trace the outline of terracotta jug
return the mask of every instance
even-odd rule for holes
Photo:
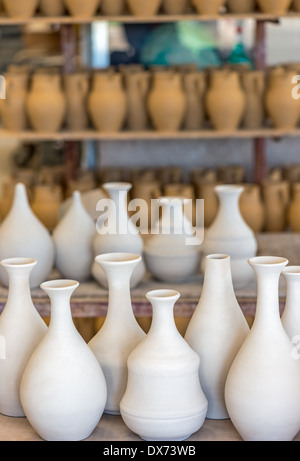
[[[292,231],[296,232],[300,232],[300,183],[295,183],[292,187],[292,199],[288,207],[287,218],[289,227],[290,227]]]
[[[32,17],[35,13],[37,9],[39,2],[39,0],[29,0],[25,1],[15,0],[3,0],[3,5],[8,15],[9,16],[15,18],[28,18]]]
[[[119,132],[123,127],[126,119],[127,111],[127,100],[123,85],[121,74],[107,71],[108,72],[99,73],[95,74],[93,81],[93,87],[88,99],[88,108],[91,119],[94,126],[98,131],[109,132]]]
[[[89,90],[89,75],[85,73],[73,73],[65,75],[64,80],[64,84],[66,99],[67,106],[66,121],[67,127],[71,130],[77,131],[84,130],[88,127],[89,121],[87,110],[87,102]]]
[[[176,71],[158,71],[153,74],[153,85],[148,98],[148,110],[151,121],[155,129],[159,131],[177,131],[180,129],[183,122],[186,110],[186,97],[183,91],[181,77]]]
[[[57,224],[59,220],[59,214],[60,206],[62,202],[62,190],[61,186],[38,185],[34,187],[34,192],[32,204],[32,210],[38,218],[45,226],[48,230],[52,231]]]
[[[288,10],[292,2],[292,0],[257,0],[257,3],[260,9],[263,13],[269,14],[273,14],[278,15],[285,14]]]
[[[128,72],[124,74],[125,86],[127,97],[128,108],[127,119],[127,125],[129,129],[135,131],[139,131],[146,130],[148,126],[148,116],[146,104],[149,88],[150,76],[148,72],[138,71],[140,72]]]
[[[184,14],[187,10],[188,4],[188,0],[163,0],[162,6],[165,13],[169,15],[179,15]]]
[[[292,5],[294,10],[296,11],[300,11],[300,0],[293,0],[293,1]]]
[[[265,73],[262,71],[249,71],[241,73],[241,77],[242,87],[245,92],[246,98],[246,106],[243,121],[243,127],[247,129],[258,129],[263,127],[265,115],[265,111],[264,106],[263,99],[265,88]]]
[[[84,0],[86,1],[78,0],[64,0],[67,8],[72,16],[85,18],[87,17],[91,17],[95,15],[99,7],[101,0]]]
[[[65,11],[64,1],[62,0],[40,0],[40,9],[42,14],[46,16],[53,17],[58,17],[63,15]]]
[[[227,6],[230,13],[239,14],[245,14],[249,13],[254,12],[255,8],[256,0],[227,0]]]
[[[292,78],[294,74],[291,70],[287,70],[282,67],[278,67],[271,70],[269,76],[268,88],[265,97],[265,102],[267,113],[276,129],[295,129],[298,124],[300,112],[298,100],[293,98],[292,93],[293,84],[292,83]]]
[[[234,131],[238,129],[243,118],[246,102],[246,97],[244,92],[241,87],[238,73],[229,69],[223,70],[215,70],[211,73],[210,78],[209,88],[206,94],[205,102],[208,115],[214,128],[221,131]]]
[[[143,2],[139,0],[126,0],[130,11],[134,16],[138,16],[143,17],[156,15],[158,12],[162,2],[162,0],[148,0],[147,2]]]
[[[205,74],[202,72],[187,72],[183,77],[183,87],[185,92],[187,104],[186,112],[184,121],[183,126],[186,130],[200,130],[203,126],[204,121],[205,117],[204,104],[204,96],[206,88]]]
[[[102,0],[101,3],[101,12],[105,15],[110,16],[114,16],[121,15],[124,13],[125,5],[125,0]]]
[[[27,110],[29,119],[34,130],[38,132],[55,132],[59,131],[63,124],[65,118],[66,108],[66,103],[65,96],[62,90],[60,74],[50,74],[38,73],[33,76],[32,82],[32,86],[27,98]]]
[[[268,232],[283,232],[286,227],[286,216],[287,208],[289,200],[289,185],[286,181],[277,182],[273,183],[269,181],[264,181],[262,185],[263,197],[264,202],[265,206],[265,230]]]
[[[201,15],[217,15],[220,11],[221,7],[225,5],[225,0],[209,0],[211,1],[203,0],[191,0],[191,4],[196,8],[197,12]]]
[[[241,196],[240,201],[240,208],[242,215],[246,222],[249,226],[255,233],[259,233],[263,230],[265,221],[265,210],[264,205],[262,199],[260,186],[256,184],[244,184],[244,190]]]
[[[245,181],[245,167],[241,165],[223,165],[218,168],[218,172],[217,176],[220,182],[222,182],[226,184],[239,184]]]
[[[25,130],[27,126],[26,101],[28,87],[29,77],[26,72],[10,72],[5,75],[5,85],[6,99],[0,99],[0,111],[3,127],[6,129],[14,131],[20,131]]]

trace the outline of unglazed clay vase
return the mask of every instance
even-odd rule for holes
[[[188,0],[163,0],[162,5],[163,10],[166,14],[171,15],[178,15],[183,14],[186,12],[188,5]]]
[[[238,129],[242,121],[244,114],[246,103],[246,97],[244,91],[242,90],[238,73],[229,69],[215,70],[211,73],[209,81],[209,87],[206,93],[205,102],[207,113],[214,128],[221,131],[233,131]]]
[[[191,4],[195,7],[197,12],[201,15],[215,15],[219,13],[222,6],[223,7],[225,3],[225,0],[212,0],[208,2],[207,0],[191,0]]]
[[[241,73],[241,77],[242,87],[245,93],[246,99],[246,103],[244,115],[243,120],[243,127],[247,129],[258,129],[263,127],[265,116],[265,110],[263,100],[265,89],[265,76],[264,72],[260,71],[247,71]]]
[[[228,9],[230,13],[239,14],[246,14],[254,12],[256,3],[256,0],[227,0],[227,3]]]
[[[216,218],[208,229],[206,229],[205,236],[202,248],[202,252],[205,256],[216,253],[224,253],[230,256],[233,282],[236,289],[247,285],[253,282],[253,273],[248,263],[248,259],[256,255],[257,249],[257,242],[254,233],[247,224],[243,218],[240,211],[239,204],[240,197],[243,191],[243,187],[236,185],[223,185],[215,187],[219,200],[219,209]]]
[[[157,14],[162,3],[162,0],[150,0],[146,2],[142,2],[139,0],[126,0],[127,4],[128,7],[131,13],[135,16],[143,17],[152,16]]]
[[[102,254],[96,258],[97,264],[99,264],[105,272],[108,279],[109,295],[107,314],[103,325],[98,332],[89,343],[89,345],[99,362],[106,378],[108,393],[105,409],[105,413],[114,414],[120,414],[120,402],[126,388],[127,380],[127,360],[130,353],[145,336],[144,332],[138,324],[134,316],[131,302],[130,287],[130,279],[134,270],[141,261],[141,256],[129,253],[114,253],[110,254]]]
[[[88,109],[90,117],[94,127],[99,131],[108,132],[119,132],[123,127],[126,119],[127,111],[127,100],[123,85],[122,77],[120,73],[108,72],[99,73],[94,76],[92,88],[88,98]]]
[[[185,339],[193,350],[198,353],[200,360],[199,377],[202,388],[208,402],[207,419],[225,419],[229,418],[225,403],[224,392],[227,375],[232,363],[249,332],[249,327],[245,317],[237,301],[233,288],[229,256],[220,254],[206,256],[204,280],[200,299],[185,333]]]
[[[250,263],[256,274],[258,287],[256,313],[254,323],[249,333],[232,364],[227,377],[225,388],[225,401],[229,417],[244,441],[291,441],[295,437],[299,430],[300,394],[299,396],[300,376],[299,362],[293,355],[292,344],[280,321],[279,308],[278,286],[280,274],[288,262],[285,258],[263,256],[250,259]]]
[[[116,16],[121,15],[124,13],[125,5],[125,0],[101,0],[101,12],[106,15],[111,16]]]
[[[243,184],[244,190],[240,198],[240,210],[243,217],[246,222],[253,231],[253,232],[258,233],[263,231],[265,223],[265,209],[262,198],[261,189],[258,184]]]
[[[204,96],[206,88],[206,84],[205,75],[203,72],[187,72],[183,77],[183,86],[185,93],[187,106],[183,125],[184,129],[193,131],[194,130],[199,130],[203,128],[203,124],[205,119]]]
[[[274,127],[280,129],[294,129],[298,126],[300,112],[299,107],[299,101],[293,98],[292,93],[293,86],[292,79],[294,75],[292,71],[279,67],[269,71],[268,87],[265,96],[265,104],[267,113],[271,120]]]
[[[96,256],[107,253],[117,253],[124,252],[137,254],[142,256],[144,245],[143,239],[133,221],[128,214],[128,194],[132,187],[131,183],[118,182],[104,183],[102,187],[107,193],[109,197],[98,202],[97,210],[105,212],[96,223],[97,234],[93,242],[94,256]],[[145,264],[143,258],[134,270],[130,282],[132,288],[138,285],[142,280],[145,274]],[[92,273],[95,279],[104,287],[108,287],[107,279],[106,275],[101,266],[94,262],[92,269]]]
[[[29,422],[42,439],[49,441],[79,441],[89,437],[97,425],[103,413],[107,395],[107,388],[104,376],[100,366],[96,358],[77,330],[72,320],[70,304],[71,295],[78,286],[78,282],[70,280],[53,280],[42,284],[41,288],[49,295],[51,304],[51,317],[48,331],[30,358],[23,374],[20,387],[20,398],[24,411]]]
[[[101,3],[101,0],[87,0],[83,2],[82,0],[64,0],[66,6],[71,15],[75,17],[80,17],[87,18],[91,17],[95,15]]]
[[[293,343],[293,344],[297,344],[299,342],[300,328],[300,313],[299,306],[300,284],[300,266],[287,266],[282,272],[282,276],[284,277],[286,284],[286,300],[284,310],[281,319],[282,324],[286,332]],[[294,353],[297,353],[297,349],[295,349]]]
[[[87,129],[89,124],[89,120],[87,108],[87,103],[89,91],[89,75],[85,73],[77,73],[66,74],[64,77],[64,88],[65,92],[67,109],[66,112],[66,124],[69,130],[78,131]]]
[[[65,11],[65,9],[64,0],[40,0],[40,9],[42,14],[46,16],[53,17],[58,17],[63,15]]]
[[[279,14],[277,15],[283,14],[287,12],[292,2],[292,0],[256,0],[259,7],[262,12],[268,14]]]
[[[149,90],[150,76],[148,72],[140,71],[138,72],[126,72],[124,77],[125,81],[125,86],[127,97],[127,103],[128,107],[127,114],[127,126],[129,130],[136,131],[142,131],[147,129],[149,123],[146,103]]]
[[[56,74],[52,74],[36,73],[32,79],[32,86],[27,97],[27,109],[29,120],[34,130],[38,132],[56,132],[60,130],[64,122],[66,111],[66,100],[62,88],[60,75]]]
[[[8,130],[15,131],[21,131],[26,129],[28,123],[26,111],[26,99],[27,95],[29,78],[28,73],[24,72],[10,72],[4,75],[5,81],[5,99],[0,99],[0,111],[3,127]]]
[[[94,259],[93,247],[93,243],[96,233],[95,223],[90,215],[83,206],[80,192],[75,191],[72,197],[72,201],[64,216],[60,221],[54,230],[53,235],[56,256],[55,263],[56,268],[64,278],[75,279],[81,282],[89,279],[92,274],[92,267]]]
[[[11,17],[14,18],[28,18],[32,17],[35,13],[37,9],[39,2],[39,0],[30,0],[26,1],[14,0],[3,0],[3,5],[7,14]]]
[[[287,220],[288,224],[292,231],[296,232],[300,232],[300,183],[294,183],[292,186],[292,197],[287,209]]]
[[[60,207],[62,200],[62,188],[58,185],[36,185],[34,189],[33,198],[31,205],[32,210],[37,217],[48,230],[53,231],[59,220],[59,213]]]
[[[54,245],[49,232],[33,213],[30,207],[28,200],[25,186],[19,182],[15,187],[15,193],[12,208],[0,226],[0,260],[15,257],[23,257],[37,259],[37,264],[32,271],[30,279],[30,284],[31,288],[36,288],[47,278],[53,268],[54,260]],[[2,283],[6,286],[8,285],[8,280],[4,271],[0,269],[0,278]]]
[[[126,391],[121,401],[121,415],[126,425],[143,439],[149,441],[169,441],[184,440],[201,428],[207,412],[207,400],[202,390],[198,374],[200,360],[198,355],[190,347],[182,337],[175,326],[174,317],[174,306],[180,295],[177,291],[169,290],[156,290],[147,293],[146,297],[150,301],[153,311],[153,319],[149,333],[132,352],[128,359],[128,381]]]
[[[21,378],[28,361],[32,353],[42,339],[47,330],[46,324],[37,311],[31,299],[29,280],[31,271],[36,264],[35,260],[27,258],[13,258],[1,261],[2,267],[6,270],[9,280],[9,287],[7,300],[3,311],[0,317],[0,336],[3,340],[1,340],[0,356],[0,371],[1,375],[0,386],[0,413],[8,416],[19,417],[25,416],[20,400],[19,390]]]
[[[289,199],[289,185],[288,181],[284,181],[274,182],[266,180],[262,182],[262,190],[263,198],[265,209],[265,230],[268,232],[282,232],[286,229],[287,221],[287,214]]]
[[[181,127],[185,116],[186,108],[186,97],[182,87],[182,82],[181,75],[175,71],[158,71],[153,74],[152,81],[152,87],[149,94],[147,105],[150,118],[154,128],[159,131],[178,131]]]

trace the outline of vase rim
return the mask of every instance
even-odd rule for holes
[[[55,291],[63,290],[69,288],[76,288],[79,286],[79,282],[74,280],[62,279],[58,279],[60,280],[53,280],[44,282],[39,286],[43,289]]]
[[[180,297],[180,293],[176,290],[170,289],[158,289],[156,290],[152,290],[148,292],[147,293],[146,295],[147,299],[177,299]]]
[[[115,182],[109,182],[105,183],[102,185],[103,189],[108,190],[129,190],[132,188],[132,184],[128,182],[117,181]]]
[[[213,260],[226,260],[230,259],[230,256],[226,254],[218,253],[214,254],[210,254],[206,256],[206,259]]]
[[[32,258],[22,257],[15,257],[13,258],[8,258],[1,261],[0,263],[2,266],[11,267],[22,267],[27,266],[27,267],[36,265],[38,261]]]
[[[253,266],[262,266],[266,267],[275,266],[284,266],[288,263],[287,259],[283,257],[273,256],[257,256],[248,260],[248,263]]]
[[[218,192],[233,193],[241,192],[245,189],[244,188],[242,185],[234,184],[223,184],[215,186],[215,190]]]
[[[136,262],[141,260],[142,259],[141,255],[140,255],[133,253],[121,253],[115,252],[117,253],[106,253],[99,255],[95,257],[95,262],[100,263],[105,262],[103,263],[114,265],[127,264],[131,262]]]
[[[296,265],[292,266],[289,266],[284,269],[283,269],[282,273],[283,275],[294,276],[299,276],[300,274],[300,265]]]

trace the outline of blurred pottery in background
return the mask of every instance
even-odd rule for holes
[[[25,0],[27,1],[19,0],[3,0],[3,4],[6,12],[7,12],[8,16],[15,18],[28,18],[32,17],[35,13],[37,9],[39,2],[39,0]]]
[[[124,13],[125,5],[125,0],[101,0],[101,12],[106,15],[111,16],[116,16],[121,15]]]
[[[286,227],[286,217],[287,209],[289,201],[289,183],[285,181],[276,182],[266,181],[268,180],[262,182],[262,190],[263,198],[265,206],[265,230],[268,232],[283,232]]]
[[[11,71],[4,75],[5,81],[5,99],[1,98],[0,103],[0,112],[3,125],[4,128],[13,131],[21,131],[26,129],[28,124],[26,109],[26,102],[29,80],[29,76],[27,72]]]
[[[249,13],[254,12],[256,3],[256,0],[227,0],[227,5],[230,13],[239,14],[245,14]]]
[[[183,75],[183,87],[185,92],[187,105],[184,119],[183,128],[187,130],[202,130],[205,118],[204,100],[204,96],[206,88],[206,78],[205,73],[201,72],[188,72]]]
[[[75,131],[85,130],[89,124],[89,120],[87,112],[87,102],[89,90],[89,75],[84,73],[72,73],[70,74],[66,74],[64,78],[64,84],[67,108],[66,117],[66,122],[68,129]]]
[[[95,15],[99,6],[101,2],[101,0],[64,0],[66,6],[72,16],[86,18],[91,17]]]
[[[157,14],[162,3],[162,0],[148,0],[147,2],[139,0],[126,0],[130,11],[134,16],[147,17],[152,16]]]
[[[279,14],[277,15],[283,14],[287,12],[292,2],[292,0],[256,0],[259,7],[263,13],[272,14]]]
[[[225,5],[225,0],[209,0],[211,1],[203,0],[191,0],[192,5],[196,8],[197,12],[202,15],[215,15],[219,13],[221,8]]]
[[[32,210],[38,218],[45,226],[48,230],[52,231],[57,224],[59,219],[59,210],[61,205],[62,199],[62,188],[59,186],[37,185],[34,189],[33,199],[31,204]]]
[[[296,232],[300,232],[300,183],[295,183],[292,187],[292,198],[287,211],[287,218],[288,224],[292,231]]]
[[[40,9],[42,14],[46,16],[53,17],[58,17],[63,15],[65,11],[65,9],[64,0],[40,0]]]
[[[265,115],[265,110],[263,102],[264,93],[265,89],[265,73],[261,71],[247,71],[241,73],[241,80],[243,89],[245,93],[246,99],[246,104],[245,111],[243,119],[243,127],[247,129],[258,129],[262,127],[264,123]]]
[[[163,0],[162,5],[163,10],[166,14],[171,15],[178,15],[183,14],[186,12],[188,5],[188,0]]]
[[[244,190],[241,196],[240,201],[240,207],[241,213],[246,222],[253,231],[253,232],[257,233],[261,232],[264,228],[265,220],[265,208],[262,199],[260,186],[256,184],[243,184]]]

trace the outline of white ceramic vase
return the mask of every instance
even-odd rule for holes
[[[215,188],[219,201],[219,207],[217,215],[210,227],[206,230],[202,250],[204,257],[210,254],[221,253],[229,255],[231,259],[231,268],[234,287],[236,289],[246,286],[254,282],[254,275],[248,263],[248,259],[255,256],[257,251],[257,242],[254,233],[245,221],[241,214],[239,206],[239,200],[244,188],[238,185],[220,185]],[[203,264],[203,270],[205,269]]]
[[[54,261],[54,245],[49,232],[33,213],[29,205],[26,189],[24,184],[18,183],[15,187],[13,204],[8,214],[0,226],[0,260],[15,257],[25,257],[37,260],[37,265],[33,269],[30,278],[30,288],[37,288],[42,282],[46,280],[53,267]],[[0,271],[0,280],[7,287],[8,281],[7,275],[2,268]]]
[[[195,275],[200,269],[200,257],[201,241],[197,237],[190,221],[185,212],[184,199],[177,197],[163,197],[158,200],[158,207],[162,209],[162,217],[154,227],[154,231],[147,241],[144,251],[145,262],[148,269],[155,278],[161,281],[172,283],[180,283]]]
[[[81,282],[89,279],[92,274],[92,267],[94,259],[93,250],[93,243],[96,233],[96,228],[93,220],[82,204],[81,195],[79,191],[75,191],[72,198],[72,202],[66,213],[54,230],[53,235],[53,239],[56,251],[56,255],[55,266],[63,278],[75,279]]]
[[[30,292],[29,279],[31,272],[37,261],[27,258],[14,258],[1,261],[1,264],[5,269],[8,274],[9,282],[9,287],[7,301],[0,318],[0,413],[8,416],[19,417],[25,416],[20,400],[20,381],[26,365],[32,353],[43,337],[47,330],[46,324],[37,311],[32,301]]]
[[[232,422],[244,441],[291,441],[299,431],[300,425],[300,371],[299,362],[293,354],[293,346],[280,321],[278,287],[279,279],[281,272],[288,262],[285,258],[261,256],[249,260],[256,274],[258,287],[256,313],[253,325],[247,337],[233,362],[228,374],[225,387],[225,400],[227,409]]]
[[[174,305],[180,296],[177,291],[169,290],[156,290],[146,294],[147,299],[151,302],[153,310],[153,317],[150,331],[144,340],[133,350],[128,359],[128,382],[126,391],[121,401],[121,415],[126,425],[143,439],[149,441],[175,441],[184,440],[201,428],[207,412],[207,400],[202,390],[199,379],[198,372],[200,360],[198,355],[190,347],[177,330],[174,320]]]
[[[281,272],[286,282],[286,301],[284,310],[281,319],[284,328],[286,332],[292,341],[295,341],[295,344],[299,342],[300,336],[300,311],[299,307],[300,293],[300,266],[288,266]]]
[[[207,419],[225,419],[229,418],[225,403],[224,392],[227,375],[233,361],[249,332],[249,326],[236,298],[233,287],[231,274],[230,259],[228,255],[217,254],[206,256],[204,280],[200,300],[190,321],[185,335],[185,339],[193,350],[197,352],[200,358],[199,377],[203,391],[208,401]]]
[[[91,349],[97,358],[103,370],[106,379],[108,390],[107,402],[105,408],[105,413],[114,414],[120,414],[120,401],[125,391],[127,380],[127,359],[130,353],[144,337],[145,333],[138,324],[135,318],[132,307],[130,291],[130,279],[135,268],[141,260],[141,256],[128,253],[113,253],[100,255],[96,259],[97,263],[101,265],[107,276],[109,287],[109,297],[107,313],[104,324],[98,332],[89,343]]]
[[[51,303],[51,318],[48,331],[30,358],[23,374],[20,387],[20,397],[25,414],[33,428],[46,441],[78,441],[87,438],[95,428],[102,416],[107,396],[107,391],[105,379],[99,363],[84,340],[78,332],[72,320],[70,305],[70,298],[73,292],[78,286],[78,282],[70,280],[53,280],[42,284],[41,288],[49,295]]]
[[[102,254],[111,253],[132,253],[142,255],[144,245],[143,240],[137,228],[128,215],[128,194],[132,187],[131,183],[115,182],[103,184],[103,188],[107,193],[109,198],[98,201],[97,210],[105,213],[100,215],[99,224],[97,223],[97,233],[93,245],[95,257]],[[132,288],[138,285],[144,277],[146,269],[142,258],[132,274],[131,283]],[[103,287],[108,288],[107,278],[101,266],[94,262],[92,269],[92,273],[94,277]]]

